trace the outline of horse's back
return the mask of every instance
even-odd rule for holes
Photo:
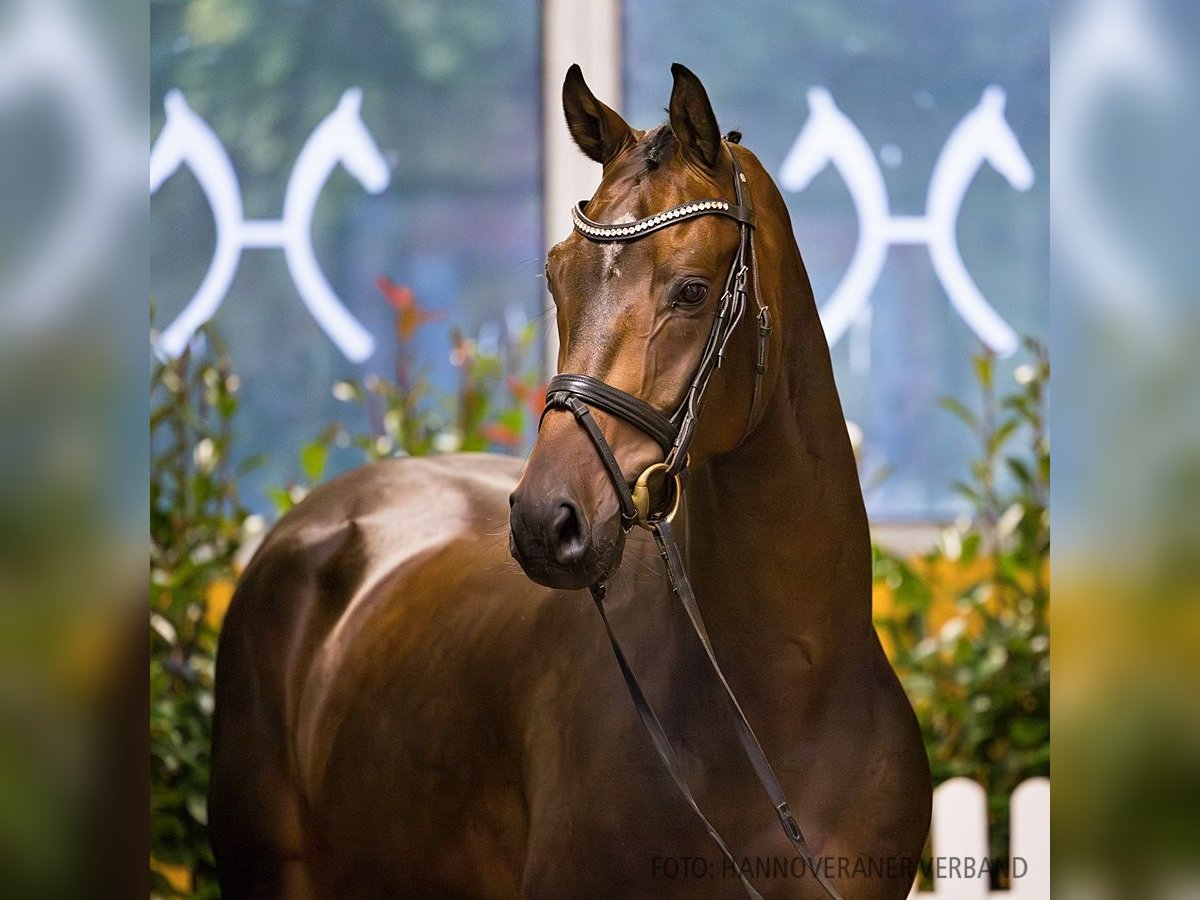
[[[311,878],[311,872],[288,874],[289,860],[319,859],[331,864],[313,891],[338,890],[352,894],[373,893],[382,886],[355,884],[356,861],[344,855],[345,846],[370,856],[422,851],[415,834],[442,841],[459,816],[458,798],[482,797],[513,817],[520,813],[493,777],[496,766],[479,763],[480,728],[493,743],[491,762],[505,759],[512,725],[505,683],[487,672],[514,672],[514,635],[530,625],[538,592],[507,558],[507,499],[521,461],[481,454],[442,457],[390,460],[353,471],[316,489],[272,530],[244,573],[225,621],[218,658],[210,818],[223,882],[243,881],[249,894],[305,895],[287,882]],[[506,879],[510,861],[496,861],[496,843],[457,834],[457,852]],[[313,846],[317,834],[336,835],[338,846]],[[385,806],[405,813],[385,820],[372,812]],[[428,872],[432,884],[444,884],[443,872]],[[463,704],[464,684],[472,685],[469,707]]]

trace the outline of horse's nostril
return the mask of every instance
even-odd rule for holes
[[[508,499],[510,510],[515,507],[516,503],[515,491],[511,493]]]
[[[557,561],[565,565],[575,565],[582,562],[587,551],[589,539],[587,528],[577,506],[571,502],[565,502],[560,506],[553,523],[553,533],[556,541],[555,554]]]

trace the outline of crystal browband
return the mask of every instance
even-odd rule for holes
[[[589,201],[581,201],[571,210],[574,227],[584,235],[594,240],[608,240],[617,241],[634,239],[685,219],[706,215],[722,215],[753,227],[754,219],[752,210],[718,199],[689,202],[665,211],[633,222],[618,224],[604,224],[588,218],[584,211]]]

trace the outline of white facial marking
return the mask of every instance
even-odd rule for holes
[[[603,268],[603,277],[607,279],[620,277],[621,272],[616,265],[618,257],[624,246],[623,242],[617,241],[603,243],[603,253],[604,257]],[[611,224],[617,225],[630,223],[636,221],[635,217],[627,213],[614,220]]]

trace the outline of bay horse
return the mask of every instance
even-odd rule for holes
[[[581,151],[603,165],[601,186],[574,214],[575,230],[546,257],[561,347],[539,434],[527,463],[483,454],[388,460],[353,471],[315,490],[276,525],[244,572],[225,621],[218,656],[209,828],[225,897],[678,898],[734,896],[900,898],[908,893],[929,828],[931,781],[918,725],[872,627],[870,540],[857,472],[814,299],[782,197],[760,162],[731,135],[724,140],[700,80],[676,64],[667,124],[642,132],[594,97],[574,65],[562,88],[566,122]],[[777,827],[787,819],[763,795],[761,761],[787,797],[809,854],[797,865],[796,840]],[[709,842],[718,832],[732,850],[732,864]],[[746,758],[749,725],[763,759]],[[706,819],[692,815],[675,775]],[[692,611],[708,622],[693,633]]]

